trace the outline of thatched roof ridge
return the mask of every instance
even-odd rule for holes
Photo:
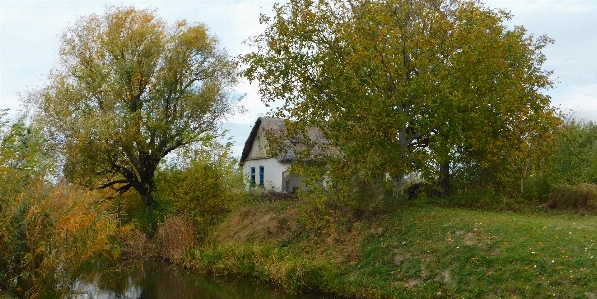
[[[278,162],[285,163],[297,160],[297,153],[306,149],[305,138],[296,137],[290,138],[287,133],[286,124],[284,119],[269,117],[260,117],[255,123],[246,141],[241,155],[240,164],[242,165],[248,157],[260,127],[261,129],[280,138],[276,141],[282,143],[282,147],[280,152],[276,158]],[[329,144],[329,141],[324,138],[320,130],[316,128],[312,128],[307,131],[308,142],[315,144],[315,145],[311,150],[310,159],[312,159],[326,155],[326,152],[324,144]]]
[[[249,154],[252,148],[252,145],[257,135],[257,133],[261,125],[263,117],[259,117],[256,121],[246,141],[241,155],[240,164],[244,163],[248,157]]]

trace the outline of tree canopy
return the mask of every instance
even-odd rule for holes
[[[147,206],[153,206],[154,174],[161,160],[172,151],[208,140],[218,134],[219,122],[234,110],[234,96],[231,89],[236,83],[236,64],[218,44],[217,40],[204,24],[190,24],[183,20],[169,25],[152,10],[127,7],[110,7],[104,14],[81,17],[74,25],[66,29],[61,38],[58,67],[50,72],[45,86],[28,94],[28,101],[34,104],[49,133],[63,151],[65,159],[64,174],[69,180],[96,188],[113,188],[122,193],[132,188],[138,192]]]
[[[553,86],[551,72],[541,69],[546,57],[540,51],[553,41],[547,37],[529,35],[521,25],[510,29],[503,23],[512,17],[505,11],[486,8],[480,2],[453,0],[292,0],[287,4],[274,6],[274,16],[262,15],[261,20],[266,26],[265,31],[250,41],[258,49],[242,58],[248,66],[244,74],[251,80],[258,80],[263,101],[267,103],[281,103],[275,112],[278,116],[298,120],[295,126],[307,128],[316,125],[343,155],[334,158],[330,169],[356,169],[359,177],[392,175],[400,191],[406,174],[415,172],[444,180],[447,185],[452,168],[495,170],[498,164],[502,166],[494,177],[523,179],[529,172],[524,163],[534,161],[549,141],[553,129],[559,122],[557,111],[550,106],[550,98],[541,92]]]
[[[563,125],[556,136],[554,146],[553,155],[551,158],[551,180],[557,184],[569,184],[573,185],[585,183],[597,184],[597,126],[594,122],[570,121]]]

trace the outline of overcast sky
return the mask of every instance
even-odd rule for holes
[[[156,8],[160,16],[171,22],[182,19],[192,22],[201,22],[207,24],[231,55],[247,53],[252,49],[241,42],[263,30],[258,21],[260,13],[271,14],[271,8],[276,1],[257,0],[235,1],[231,0],[211,1],[203,0],[183,1],[17,1],[0,0],[0,108],[9,108],[15,112],[19,106],[19,94],[41,85],[45,77],[56,63],[60,36],[64,29],[73,24],[79,16],[103,13],[106,6],[117,5],[133,5],[140,8],[151,7]],[[522,25],[531,33],[538,35],[546,34],[556,42],[543,50],[547,57],[545,69],[554,70],[554,78],[558,82],[555,89],[546,92],[552,97],[552,104],[566,110],[574,110],[579,117],[597,120],[597,0],[485,0],[485,5],[494,8],[502,8],[510,11],[515,15],[508,25]],[[246,95],[242,102],[248,113],[234,117],[234,141],[237,147],[242,145],[252,124],[258,116],[268,111],[260,101],[255,83],[242,82],[236,90]]]

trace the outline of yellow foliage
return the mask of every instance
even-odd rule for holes
[[[80,190],[64,184],[49,186],[41,182],[13,198],[5,198],[0,213],[0,237],[11,245],[0,247],[0,257],[13,256],[12,260],[0,260],[7,267],[1,282],[12,281],[11,288],[23,290],[20,294],[31,298],[48,297],[67,292],[71,282],[77,278],[83,268],[98,259],[117,259],[118,251],[113,242],[117,224],[108,209],[110,205],[100,193]]]

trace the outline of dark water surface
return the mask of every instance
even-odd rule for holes
[[[276,298],[287,299],[329,299],[333,298],[319,294],[312,294],[290,295],[275,287],[246,280],[236,280],[207,277],[193,273],[184,269],[178,269],[163,262],[155,261],[138,261],[125,263],[115,269],[98,273],[89,274],[77,284],[79,291],[75,298],[86,299],[130,298],[137,299],[182,299],[187,298],[210,299],[258,299]]]

